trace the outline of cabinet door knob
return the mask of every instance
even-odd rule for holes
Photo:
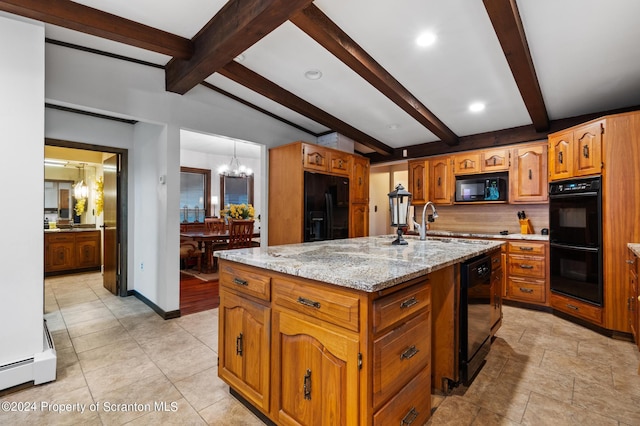
[[[589,158],[589,147],[588,145],[584,145],[583,148],[583,157],[585,158]]]
[[[415,407],[412,407],[402,420],[400,426],[408,426],[412,424],[415,421],[419,414],[420,413],[416,411]]]
[[[312,386],[311,379],[311,370],[307,369],[306,373],[304,376],[303,381],[303,385],[304,399],[307,400],[311,400],[311,384]]]
[[[563,152],[559,152],[558,155],[558,161],[561,165],[563,162]]]

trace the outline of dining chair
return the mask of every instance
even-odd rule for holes
[[[224,219],[220,218],[215,218],[211,217],[211,218],[207,217],[209,218],[205,218],[205,225],[208,233],[209,232],[221,232],[225,230],[225,224]]]
[[[229,221],[229,237],[228,248],[231,249],[252,247],[252,240],[254,221],[253,219],[241,220],[233,219]]]
[[[205,221],[207,232],[224,232],[226,227],[225,222],[223,218],[219,218],[207,217]],[[211,242],[211,251],[210,249],[211,256],[208,260],[208,265],[212,265],[214,273],[218,269],[217,262],[217,258],[213,256],[213,252],[217,250],[223,250],[227,249],[227,241],[221,242]]]
[[[201,261],[203,253],[198,247],[197,243],[191,241],[181,241],[180,248],[180,252],[181,268],[188,269],[190,265],[188,261],[195,260],[198,271],[202,273],[202,268]]]

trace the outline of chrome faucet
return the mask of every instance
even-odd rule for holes
[[[438,215],[434,203],[429,200],[424,206],[422,216],[422,223],[418,224],[415,220],[415,215],[413,221],[414,227],[417,228],[420,236],[420,240],[426,240],[426,234],[428,222],[434,222]],[[426,213],[427,206],[431,206],[432,214],[427,216]]]

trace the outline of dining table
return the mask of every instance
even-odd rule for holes
[[[215,243],[223,243],[229,241],[229,229],[219,231],[215,230],[209,231],[184,231],[180,232],[180,237],[189,240],[196,241],[200,250],[204,245],[204,254],[205,256],[204,269],[206,273],[212,272],[213,266],[211,263],[212,259],[213,248]],[[259,229],[254,229],[252,236],[254,238],[260,238],[260,233]]]

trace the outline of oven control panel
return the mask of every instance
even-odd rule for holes
[[[600,188],[600,175],[599,177],[578,180],[566,181],[551,183],[549,187],[549,194],[574,193],[585,192],[598,191]]]

